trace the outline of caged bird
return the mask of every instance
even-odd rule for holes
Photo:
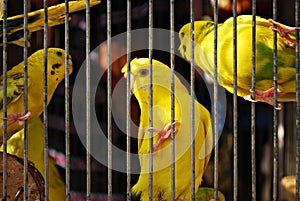
[[[38,118],[35,118],[28,126],[28,150],[27,148],[28,156],[28,160],[37,168],[45,179],[44,170],[44,129],[42,121]],[[53,158],[49,157],[48,159],[49,191],[49,201],[61,201],[65,200],[66,196],[65,189],[65,184],[62,179],[60,174],[55,166],[55,162]],[[24,156],[24,128],[16,133],[12,135],[12,136],[7,142],[7,153],[15,155],[21,158],[25,157]],[[0,150],[3,151],[3,146],[1,146]]]
[[[121,69],[125,77],[129,76],[131,81],[131,90],[138,102],[141,109],[140,121],[138,135],[138,151],[141,169],[138,181],[131,189],[133,194],[141,197],[142,201],[148,200],[149,192],[149,157],[151,148],[153,151],[153,200],[171,200],[172,193],[171,186],[171,147],[172,127],[174,126],[175,136],[174,140],[175,146],[175,196],[176,200],[191,200],[191,136],[191,107],[189,103],[191,102],[191,97],[187,89],[180,80],[176,74],[175,79],[175,98],[174,102],[175,106],[174,122],[171,122],[171,72],[169,67],[153,58],[153,127],[150,127],[149,120],[149,58],[134,58],[130,64],[130,74],[127,74],[127,64]],[[212,141],[211,118],[210,113],[196,100],[194,100],[195,108],[195,132],[194,136],[195,148],[195,190],[201,184],[203,173],[209,161],[212,148]],[[150,147],[150,135],[151,129],[153,132],[153,145]]]
[[[24,42],[23,38],[24,34],[24,14],[13,16],[7,18],[7,42],[21,46],[24,46]],[[48,27],[50,27],[62,24],[65,22],[65,3],[60,3],[62,4],[55,5],[48,8]],[[44,29],[44,9],[41,9],[28,13],[28,31],[33,32]],[[82,0],[76,1],[69,1],[68,3],[69,9],[69,13],[77,12],[86,8],[86,1]],[[1,46],[3,39],[3,20],[1,20],[0,27],[0,34]],[[100,3],[100,0],[90,0],[90,8]],[[30,45],[29,43],[26,44]]]
[[[295,94],[296,90],[295,83],[296,72],[295,51],[295,28],[284,25],[269,19],[269,20],[256,16],[256,57],[255,96],[255,100],[251,98],[252,68],[252,16],[245,15],[237,16],[237,95],[251,101],[259,101],[274,105],[273,57],[274,45],[273,30],[277,31],[277,73],[278,84],[277,93],[279,102],[284,102],[295,101]],[[217,25],[218,32],[217,47],[218,83],[231,93],[233,93],[233,28],[233,18],[229,18],[223,23]],[[195,60],[195,64],[211,77],[214,78],[214,22],[210,21],[195,21],[194,28]],[[179,33],[179,37],[181,42],[179,49],[181,55],[190,61],[190,22],[182,27]],[[279,110],[282,106],[279,104],[275,106]]]
[[[22,124],[24,120],[28,119],[29,123],[33,119],[37,118],[43,111],[43,96],[44,79],[42,79],[44,74],[44,50],[41,49],[29,56],[27,62],[27,68],[28,78],[27,82],[28,96],[28,113],[24,114],[24,62],[20,63],[7,72],[7,140],[13,134],[17,132],[23,128]],[[47,103],[48,105],[58,85],[65,77],[65,50],[58,48],[48,48],[47,82]],[[0,122],[2,126],[0,126],[0,146],[3,142],[3,99],[4,101],[3,92],[3,74],[0,78],[1,89],[0,87],[0,114],[1,118]],[[68,64],[69,74],[73,70],[71,58],[69,54],[68,59]]]

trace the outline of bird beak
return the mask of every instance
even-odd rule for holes
[[[71,74],[73,70],[73,65],[72,60],[69,56],[68,61],[69,75]]]
[[[130,81],[130,89],[132,90],[133,89],[133,85],[135,80],[135,76],[131,73],[129,73],[130,79],[129,77]],[[127,65],[126,65],[122,68],[121,72],[124,73],[124,77],[127,78]]]

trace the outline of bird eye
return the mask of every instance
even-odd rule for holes
[[[181,32],[180,36],[182,40],[184,37],[184,32]]]
[[[142,77],[143,75],[143,77],[148,75],[149,71],[146,69],[141,69],[143,70],[139,70],[141,71],[139,72]]]
[[[55,52],[57,56],[62,56],[62,52],[56,51],[58,52]]]

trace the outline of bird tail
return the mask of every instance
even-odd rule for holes
[[[24,15],[20,14],[12,17],[7,18],[7,40],[8,42],[23,46],[24,42],[22,39],[24,32]],[[60,3],[62,4],[55,5],[48,8],[48,26],[50,27],[58,25],[64,23],[65,19],[65,3]],[[39,10],[28,13],[28,32],[34,32],[40,30],[44,28],[44,9],[39,9]],[[86,1],[82,0],[76,1],[69,1],[69,13],[71,13],[82,10],[86,8]],[[90,8],[100,3],[102,0],[90,0]],[[3,23],[0,23],[0,40],[2,40],[3,34]]]

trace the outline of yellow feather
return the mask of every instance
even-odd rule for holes
[[[24,15],[20,14],[12,17],[7,18],[7,26],[8,42],[15,43],[18,45],[23,45],[20,40],[21,40],[24,34],[16,33],[24,29],[24,25],[23,21]],[[48,26],[50,27],[62,24],[65,22],[65,3],[60,3],[62,4],[55,5],[48,8]],[[33,32],[44,29],[44,9],[39,9],[39,10],[28,13],[28,31]],[[69,8],[69,13],[77,12],[86,8],[86,1],[82,0],[68,2]],[[90,0],[90,8],[100,3],[102,0]],[[0,32],[0,37],[3,37],[2,28]],[[1,43],[2,46],[2,40]]]
[[[43,77],[44,71],[44,50],[38,50],[28,58],[28,111],[31,112],[31,117],[29,118],[29,122],[34,119],[38,117],[43,111],[43,91],[44,81]],[[17,65],[7,72],[7,115],[18,114],[24,113],[24,62],[22,62]],[[64,79],[65,75],[65,50],[58,48],[48,48],[48,52],[47,79],[48,83],[47,92],[48,99],[47,104],[49,103],[54,92],[59,83]],[[7,135],[8,139],[13,134],[18,131],[24,128],[17,123],[19,122],[15,122],[7,127]],[[0,90],[0,117],[3,117],[3,76],[0,76],[0,83],[1,85]],[[3,140],[3,122],[4,121],[0,120],[1,125],[0,128],[0,143],[2,146]],[[73,71],[71,57],[69,54],[69,74]]]
[[[39,118],[34,119],[28,126],[28,160],[32,162],[42,175],[44,178],[44,131],[43,124]],[[48,168],[49,174],[49,201],[61,201],[65,200],[65,185],[58,171],[55,166],[55,163],[53,159],[49,157],[49,170]],[[7,152],[22,158],[24,157],[24,131],[23,129],[13,135],[7,142]],[[3,151],[3,146],[1,146],[0,151]]]
[[[175,195],[176,199],[180,199],[191,200],[191,162],[190,158],[191,150],[190,130],[191,126],[191,110],[190,106],[191,98],[188,92],[176,75],[175,80],[175,118],[179,123],[175,125],[176,129],[175,146],[175,181]],[[141,194],[141,200],[148,200],[149,176],[149,153],[150,149],[149,142],[149,116],[149,60],[145,58],[141,58],[132,60],[130,65],[131,89],[138,101],[141,109],[140,123],[138,137],[139,142],[138,151],[140,159],[141,171],[139,179],[132,189],[133,194]],[[153,127],[160,130],[164,128],[167,124],[171,122],[171,89],[170,70],[165,64],[152,59],[153,65]],[[198,102],[194,99],[195,107],[195,173],[196,177],[195,182],[195,190],[201,184],[202,176],[209,160],[212,147],[211,121],[209,112]],[[169,138],[159,146],[157,151],[153,155],[153,200],[171,200],[171,140]],[[122,72],[127,76],[127,66],[123,66]],[[158,140],[158,135],[154,133],[154,144]]]
[[[256,16],[256,78],[255,89],[261,91],[265,91],[273,87],[273,39],[274,31],[269,28],[274,26],[266,19]],[[252,16],[243,15],[237,17],[237,74],[238,96],[245,97],[250,95],[252,70]],[[278,73],[278,88],[282,90],[282,94],[278,95],[278,101],[295,101],[295,71],[295,49],[286,38],[282,37],[277,33]],[[233,18],[230,18],[222,24],[218,24],[218,43],[217,50],[218,80],[219,84],[233,94]],[[214,23],[211,21],[195,21],[195,64],[211,77],[214,78]],[[190,23],[182,27],[179,34],[181,43],[179,48],[180,54],[190,61]],[[295,39],[294,33],[288,33],[289,37]],[[255,99],[258,101],[268,102],[264,99]],[[269,105],[272,103],[273,97],[270,97]],[[279,23],[284,29],[288,26]]]

